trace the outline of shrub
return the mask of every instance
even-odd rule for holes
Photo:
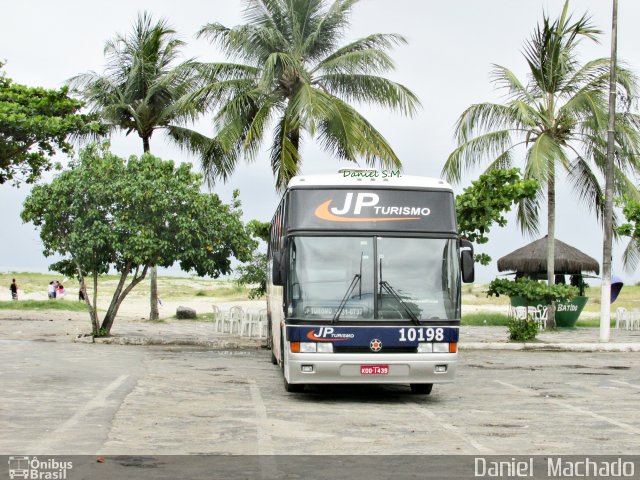
[[[528,301],[532,301],[543,300],[548,304],[552,302],[561,302],[569,300],[578,295],[579,291],[577,287],[564,284],[555,284],[551,286],[526,277],[522,277],[515,280],[503,279],[494,279],[489,285],[487,296],[496,296],[505,295],[511,297],[519,296],[524,298]]]
[[[511,318],[508,323],[509,335],[510,340],[521,341],[526,341],[535,339],[537,332],[537,325],[534,319],[519,319]]]

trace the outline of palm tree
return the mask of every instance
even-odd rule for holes
[[[183,125],[197,117],[198,106],[191,94],[197,90],[198,85],[192,61],[178,63],[179,52],[184,43],[176,37],[176,33],[164,19],[154,22],[151,15],[145,12],[138,15],[131,33],[117,36],[106,43],[104,51],[107,58],[106,70],[101,74],[90,72],[76,76],[68,82],[80,90],[81,95],[94,112],[99,113],[103,121],[113,130],[124,131],[127,135],[134,132],[139,136],[145,153],[150,151],[150,140],[155,130],[164,129],[179,136],[181,142],[199,141],[199,134]],[[154,265],[151,272],[150,319],[155,321],[158,317],[157,280],[157,269]]]
[[[237,63],[214,63],[201,65],[201,72],[208,85],[203,92],[211,108],[215,109],[214,122],[217,135],[209,142],[189,145],[190,149],[200,155],[208,180],[213,181],[217,178],[227,179],[241,158],[251,161],[255,159],[265,138],[271,134],[270,160],[278,189],[283,189],[290,178],[300,171],[302,159],[301,148],[306,136],[317,137],[324,150],[342,160],[353,161],[364,160],[366,164],[387,167],[400,167],[400,161],[384,137],[348,103],[355,102],[376,105],[412,116],[420,102],[409,89],[379,75],[394,69],[394,63],[386,52],[394,46],[406,43],[403,37],[393,34],[373,34],[340,47],[339,43],[349,25],[349,15],[357,0],[335,0],[331,5],[325,0],[246,0],[245,24],[230,29],[216,22],[205,25],[198,33],[221,47],[226,55]]]
[[[508,100],[505,104],[487,103],[472,105],[458,119],[455,132],[459,146],[449,155],[442,174],[451,181],[460,181],[463,170],[487,160],[491,162],[486,170],[511,167],[518,147],[524,154],[525,178],[535,178],[546,188],[548,241],[547,271],[549,285],[554,284],[555,194],[556,169],[565,172],[579,199],[602,220],[604,197],[598,178],[603,176],[606,162],[607,96],[609,59],[603,58],[580,64],[576,56],[576,48],[582,39],[596,40],[600,33],[585,14],[574,23],[568,12],[568,0],[559,18],[553,22],[545,15],[527,43],[523,52],[529,68],[528,82],[524,84],[506,67],[494,66],[493,81],[508,92]],[[639,171],[640,136],[630,115],[620,115],[616,121],[617,160],[615,170],[615,190],[618,195],[629,193],[637,197],[638,191],[627,176],[628,171]],[[545,193],[541,190],[536,198],[521,202],[518,207],[518,221],[523,232],[538,233],[538,207]],[[628,98],[634,98],[637,86],[635,76],[620,66],[617,70],[617,89]],[[546,324],[550,327],[555,326],[553,305]]]

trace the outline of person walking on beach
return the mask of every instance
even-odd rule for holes
[[[12,300],[18,301],[18,287],[16,281],[16,279],[14,278],[11,283],[10,288]]]
[[[56,298],[56,289],[54,283],[54,281],[50,281],[48,288],[48,298],[51,300]]]

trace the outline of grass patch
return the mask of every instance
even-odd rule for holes
[[[461,325],[466,326],[507,326],[509,319],[508,315],[490,312],[485,313],[479,312],[481,313],[475,313],[463,315],[461,321]]]
[[[78,302],[59,300],[43,300],[24,300],[22,301],[0,301],[0,309],[7,310],[18,310],[61,311],[68,311],[87,312],[87,308],[86,304]]]
[[[576,324],[576,327],[583,327],[596,328],[600,326],[600,318],[579,318]],[[613,328],[615,325],[615,314],[612,314],[613,317],[609,325]]]
[[[223,286],[218,288],[208,289],[200,289],[196,291],[194,295],[197,297],[247,297],[248,289],[243,286],[233,285],[231,286]]]

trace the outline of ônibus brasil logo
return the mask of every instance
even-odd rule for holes
[[[307,334],[307,338],[311,340],[318,341],[335,341],[352,339],[356,336],[352,333],[336,333],[333,327],[319,327],[317,334],[315,330],[310,330]]]
[[[73,462],[69,461],[60,461],[53,458],[48,458],[44,460],[40,460],[36,457],[22,456],[8,456],[9,478],[12,480],[17,478],[47,480],[63,480],[67,479],[67,471],[73,469]]]
[[[332,200],[328,200],[317,207],[314,213],[316,217],[325,220],[343,222],[398,221],[418,220],[431,214],[430,208],[415,206],[390,206],[378,205],[380,199],[378,195],[374,193],[367,193],[361,192],[356,194],[356,198],[353,202],[354,192],[347,192],[342,208],[330,207]],[[371,217],[361,217],[347,216],[351,211],[353,203],[353,215],[360,215],[364,207],[371,207],[375,216]]]

